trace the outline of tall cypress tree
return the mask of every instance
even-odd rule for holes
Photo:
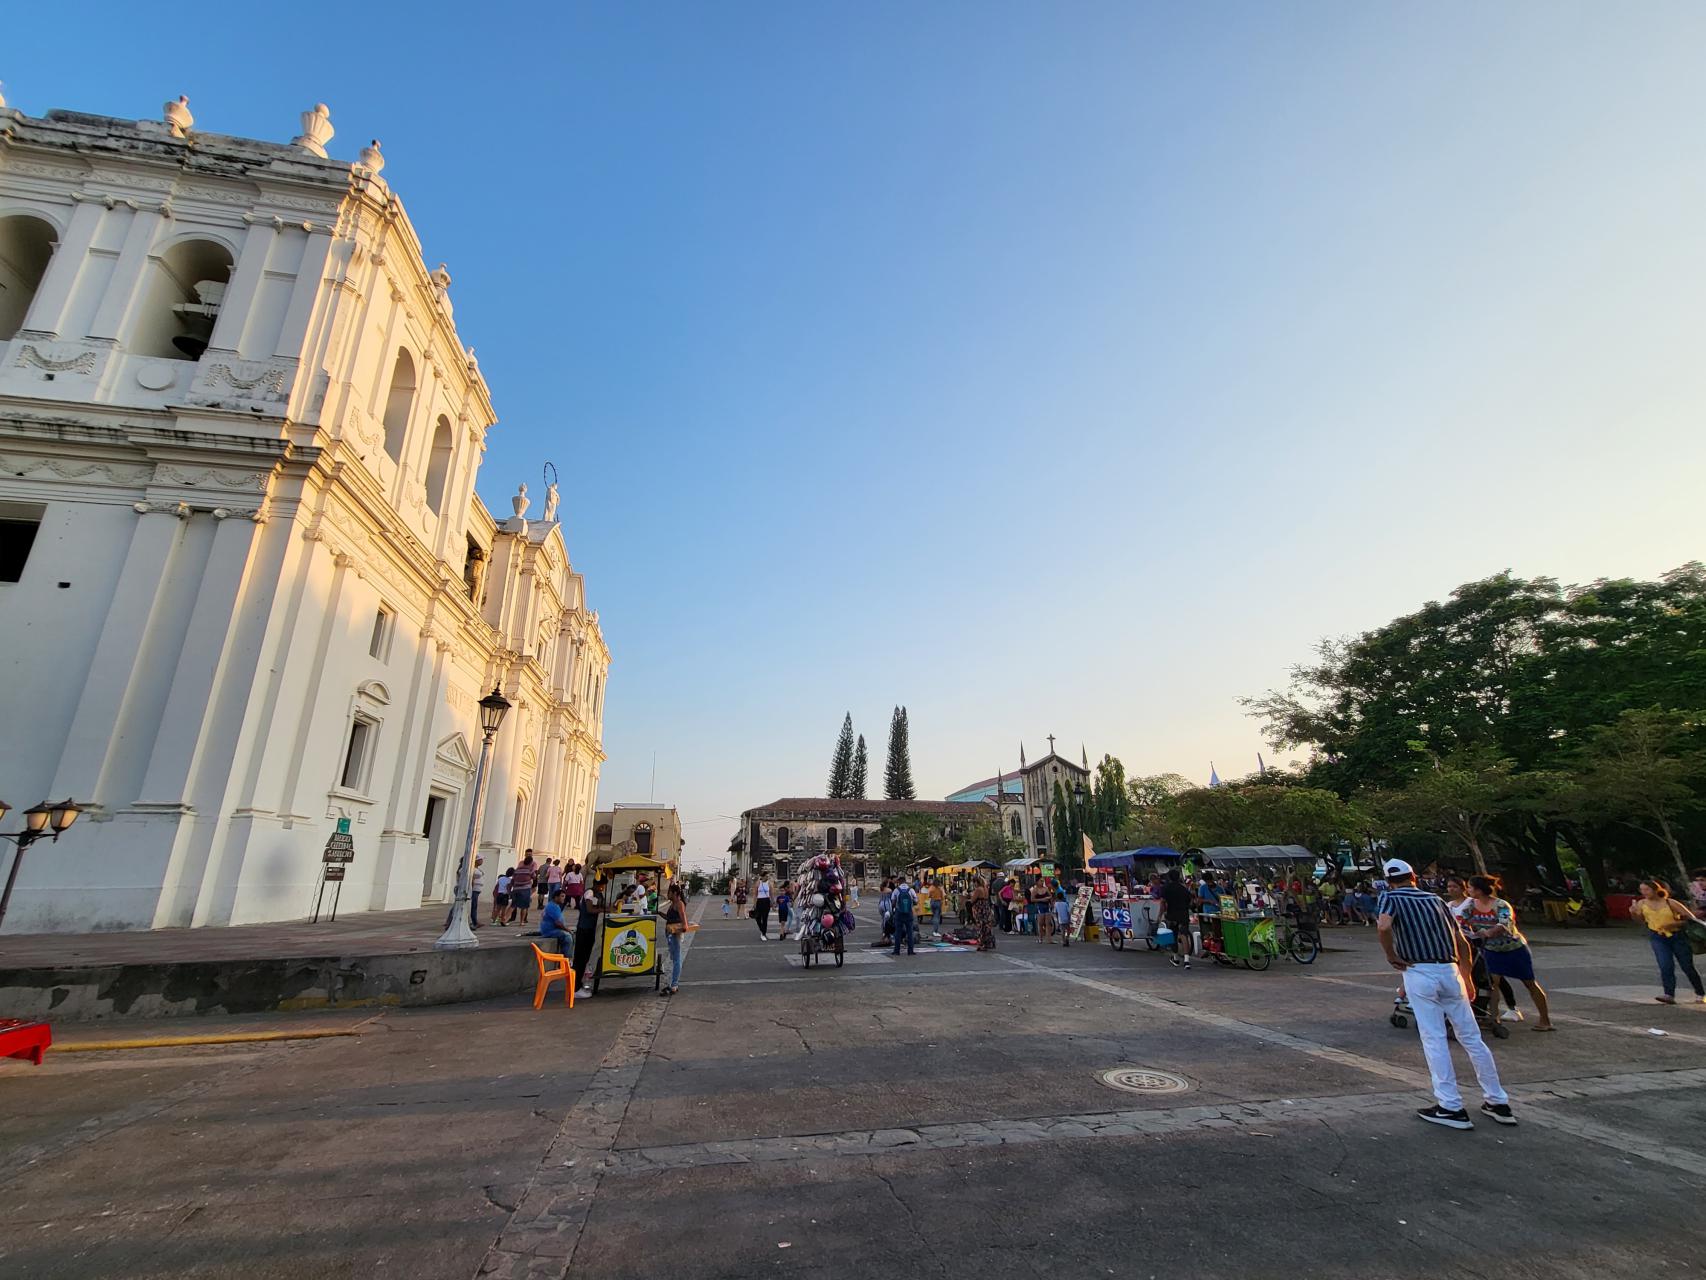
[[[858,736],[854,751],[848,789],[846,798],[862,800],[866,798],[868,763],[865,739],[862,734]]]
[[[909,800],[917,798],[910,770],[909,741],[909,727],[906,708],[897,706],[893,712],[885,773],[885,796],[892,800]]]
[[[828,782],[827,797],[834,799],[849,798],[853,763],[854,740],[850,712],[845,717],[832,758],[832,763]]]

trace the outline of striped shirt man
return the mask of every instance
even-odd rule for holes
[[[1411,886],[1388,887],[1379,897],[1376,915],[1392,917],[1393,942],[1399,957],[1408,964],[1454,964],[1457,959],[1460,930],[1447,904],[1438,896]]]

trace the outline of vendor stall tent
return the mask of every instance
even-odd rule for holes
[[[1163,846],[1147,846],[1137,849],[1096,854],[1089,859],[1089,866],[1093,869],[1123,870],[1132,871],[1139,869],[1139,864],[1145,862],[1177,862],[1185,856],[1180,850]]]
[[[1312,865],[1318,860],[1318,855],[1302,845],[1253,845],[1249,846],[1222,846],[1197,848],[1189,851],[1213,867],[1221,868],[1289,865],[1302,862]]]

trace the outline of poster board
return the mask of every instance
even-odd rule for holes
[[[655,973],[658,967],[657,920],[649,915],[613,915],[606,916],[602,938],[600,972],[602,976],[641,976]]]
[[[1079,887],[1071,905],[1068,925],[1066,936],[1069,941],[1081,937],[1088,914],[1093,894],[1093,888],[1086,884]]]

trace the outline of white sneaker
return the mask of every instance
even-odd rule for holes
[[[1524,1015],[1520,1010],[1508,1009],[1501,1012],[1500,1017],[1500,1022],[1520,1022],[1524,1021]]]
[[[577,991],[576,996],[577,999],[582,999],[593,998],[594,992],[589,988],[584,988]]]

